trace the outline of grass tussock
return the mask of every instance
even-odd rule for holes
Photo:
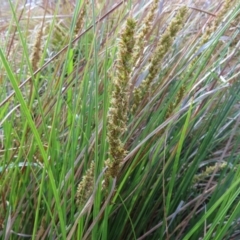
[[[187,1],[129,1],[56,1],[43,1],[38,3],[19,1],[6,1],[0,14],[1,18],[0,38],[0,236],[4,239],[118,239],[170,239],[174,240],[203,239],[238,239],[240,235],[239,228],[240,141],[239,78],[240,69],[239,54],[239,26],[240,6],[238,1],[192,1],[190,6]]]

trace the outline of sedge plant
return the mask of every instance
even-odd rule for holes
[[[25,237],[33,239],[130,239],[169,239],[173,240],[204,239],[239,239],[240,153],[239,145],[240,139],[239,81],[240,73],[239,51],[240,47],[239,28],[240,4],[236,1],[193,1],[190,6],[187,1],[154,1],[136,0],[115,2],[111,0],[91,1],[87,0],[77,1],[73,0],[52,2],[43,0],[40,4],[6,0],[1,13],[0,47],[0,239],[21,239]]]

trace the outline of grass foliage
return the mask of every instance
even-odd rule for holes
[[[240,5],[238,1],[192,1],[190,6],[187,1],[156,1],[136,0],[115,2],[111,0],[101,1],[48,1],[44,0],[37,3],[8,0],[1,11],[0,45],[0,234],[2,239],[116,239],[157,239],[205,239],[239,239],[240,197],[240,117],[239,102],[240,50],[239,28]]]

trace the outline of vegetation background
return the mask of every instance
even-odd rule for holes
[[[239,147],[240,137],[239,82],[240,68],[239,53],[240,41],[239,37],[240,5],[238,0],[212,1],[189,1],[139,0],[121,1],[103,0],[13,1],[7,0],[2,3],[0,11],[0,204],[0,238],[5,239],[138,239],[205,239],[240,239],[240,160]]]

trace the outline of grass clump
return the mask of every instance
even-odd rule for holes
[[[239,234],[239,172],[240,168],[239,159],[239,91],[239,32],[238,23],[240,8],[238,1],[197,1],[189,7],[186,2],[171,1],[144,1],[139,0],[115,3],[108,1],[54,1],[44,1],[40,4],[6,1],[5,11],[0,13],[2,19],[0,40],[0,92],[0,234],[2,239],[19,239],[26,237],[33,239],[195,239],[237,239]]]

